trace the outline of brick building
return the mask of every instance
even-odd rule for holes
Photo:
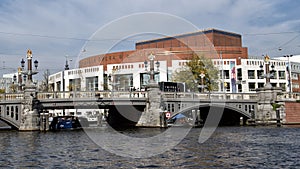
[[[107,70],[107,64],[115,64],[133,62],[143,62],[147,57],[151,53],[158,55],[161,53],[165,53],[156,59],[161,61],[166,60],[168,66],[172,67],[172,60],[177,59],[187,60],[190,59],[194,52],[198,52],[204,55],[213,59],[221,58],[222,59],[237,59],[239,65],[239,59],[248,59],[248,52],[247,47],[242,47],[242,38],[240,34],[214,29],[212,29],[183,34],[177,35],[170,37],[159,38],[155,39],[138,42],[136,44],[136,48],[135,50],[119,52],[109,53],[92,56],[80,60],[79,65],[80,68],[87,67],[102,65],[104,66],[104,70]]]

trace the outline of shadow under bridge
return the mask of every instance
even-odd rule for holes
[[[185,115],[187,117],[195,120],[195,122],[199,121],[203,124],[207,123],[208,121],[207,125],[222,126],[233,126],[240,125],[242,119],[243,124],[246,124],[246,121],[254,116],[255,111],[256,107],[253,103],[253,105],[242,105],[244,106],[236,105],[232,105],[225,102],[221,102],[217,103],[201,103],[189,106],[182,109],[177,112],[172,114],[171,118],[175,117],[176,115],[181,114]],[[245,111],[245,106],[247,106],[246,110]]]

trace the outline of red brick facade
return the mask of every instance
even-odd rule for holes
[[[294,102],[285,102],[286,119],[286,123],[289,124],[300,124],[300,103]]]
[[[171,60],[176,59],[181,59],[183,60],[190,59],[194,51],[199,52],[208,57],[219,58],[222,53],[222,58],[226,59],[233,58],[237,59],[239,65],[239,58],[248,58],[248,51],[246,47],[242,47],[242,42],[241,35],[234,33],[212,29],[208,29],[210,30],[201,31],[179,35],[172,37],[168,37],[138,42],[136,44],[136,50],[119,52],[103,54],[82,59],[79,63],[80,68],[100,65],[104,65],[104,69],[106,70],[106,64],[113,64],[131,62],[143,62],[147,57],[150,53],[157,54],[167,51],[171,52],[172,54],[161,55],[156,59],[161,60],[167,60],[168,66],[171,66]],[[212,52],[214,48],[217,52]]]
[[[298,74],[298,80],[292,79],[292,83],[293,85],[297,84],[300,85],[300,74]],[[294,87],[293,90],[293,92],[300,93],[300,87],[298,88]]]

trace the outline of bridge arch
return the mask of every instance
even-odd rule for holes
[[[13,129],[18,129],[19,128],[19,124],[17,124],[14,122],[5,118],[1,117],[0,116],[0,121],[4,122],[6,124],[12,128]]]
[[[243,117],[244,122],[248,119],[252,118],[251,117],[251,114],[231,105],[223,103],[200,103],[198,104],[186,107],[182,109],[176,113],[172,114],[171,118],[179,114],[184,114],[188,116],[186,117],[196,117],[191,113],[193,109],[194,110],[200,110],[200,115],[202,120],[205,122],[209,112],[209,110],[211,107],[220,108],[222,115],[221,122],[220,120],[221,125],[236,125],[240,123],[240,117]]]

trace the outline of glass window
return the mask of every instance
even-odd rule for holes
[[[140,78],[140,83],[141,89],[144,85],[144,87],[148,84],[150,79],[150,75],[146,73],[141,73]],[[155,74],[154,79],[157,84],[159,81],[159,73],[157,74]]]
[[[299,83],[293,83],[292,86],[294,88],[299,88]]]
[[[270,70],[271,76],[270,78],[273,79],[277,79],[277,72],[274,70],[272,70],[271,72]]]
[[[280,86],[283,90],[284,92],[286,89],[286,83],[279,83],[279,88]]]
[[[133,75],[131,74],[120,74],[122,75],[118,75],[118,76],[117,80],[118,79],[117,83],[118,85],[117,89],[123,91],[129,91],[132,86],[133,88]]]
[[[86,78],[86,90],[89,91],[98,91],[98,76],[94,76],[96,77],[90,77]]]
[[[279,80],[280,79],[285,79],[286,78],[285,75],[285,71],[278,71]]]
[[[255,79],[255,70],[248,70],[248,79]]]
[[[258,88],[263,88],[264,87],[264,83],[258,83]]]
[[[277,83],[271,83],[272,87],[277,87]]]
[[[264,71],[262,70],[257,70],[257,75],[258,79],[263,79],[264,77]]]
[[[294,80],[298,80],[298,74],[294,73],[292,73],[292,79]]]
[[[255,91],[256,90],[255,83],[248,83],[249,89],[249,91]]]

